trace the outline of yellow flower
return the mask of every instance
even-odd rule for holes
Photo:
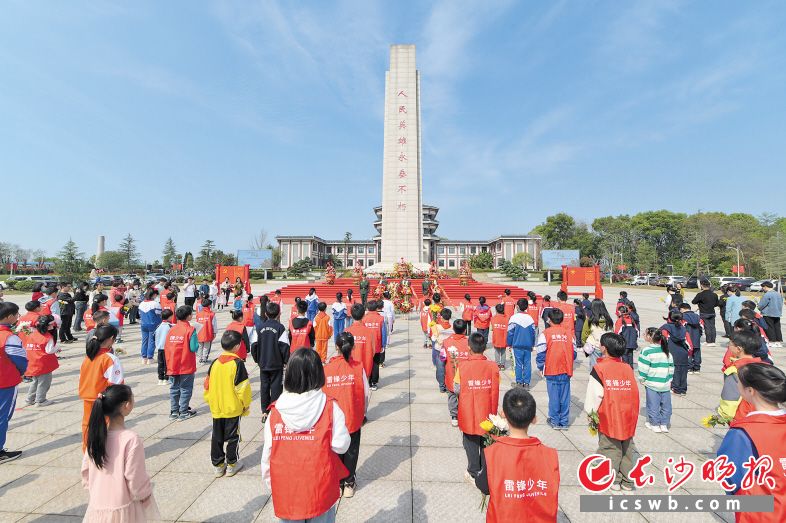
[[[591,436],[597,436],[598,432],[594,427],[590,426],[588,426],[588,430]]]
[[[494,425],[490,420],[486,419],[480,423],[480,427],[486,432],[487,432],[491,431],[494,427]]]
[[[711,426],[710,421],[712,419],[712,415],[709,415],[702,419],[701,422],[702,425],[707,428],[712,428],[712,424]]]

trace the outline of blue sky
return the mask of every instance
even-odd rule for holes
[[[31,2],[5,0],[0,25],[0,157],[7,225],[0,239],[55,253],[70,235],[90,254],[100,233],[112,249],[127,231],[135,235],[146,259],[156,259],[170,234],[180,251],[197,249],[208,237],[226,252],[246,248],[259,228],[274,234],[316,234],[328,238],[373,236],[373,207],[381,201],[383,89],[390,43],[416,43],[421,80],[424,201],[441,206],[439,234],[455,239],[490,238],[499,233],[527,232],[549,215],[562,210],[588,222],[598,216],[664,208],[679,211],[713,210],[786,213],[783,195],[786,159],[786,2],[406,2]]]

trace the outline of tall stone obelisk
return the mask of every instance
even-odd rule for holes
[[[421,176],[420,79],[416,64],[416,45],[390,45],[390,70],[386,73],[385,96],[382,202],[381,260],[380,267],[388,267],[402,258],[414,264],[420,264],[423,260],[422,183]]]

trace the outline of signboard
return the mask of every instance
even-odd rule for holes
[[[251,269],[272,268],[272,250],[268,249],[261,250],[237,250],[237,262],[239,266],[248,265]]]
[[[580,254],[579,250],[541,250],[542,262],[542,269],[547,270],[561,270],[563,266],[579,266],[579,262]]]
[[[739,275],[740,274],[745,274],[745,266],[743,265],[736,265],[732,266],[732,272]]]

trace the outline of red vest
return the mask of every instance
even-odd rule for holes
[[[243,307],[243,320],[244,326],[249,327],[254,327],[254,308],[253,304],[247,304]]]
[[[42,305],[40,312],[41,315],[53,315],[52,310],[51,310],[54,304],[58,302],[56,298],[50,298],[44,303]]]
[[[760,485],[755,485],[749,490],[739,490],[737,495],[772,495],[774,499],[774,511],[770,513],[736,513],[736,522],[777,523],[786,521],[786,468],[781,460],[786,460],[786,448],[783,443],[786,438],[786,415],[778,416],[763,414],[755,414],[732,422],[730,427],[744,430],[751,439],[759,457],[769,455],[773,462],[773,467],[770,473],[775,482],[775,489],[770,489],[766,484]]]
[[[92,308],[88,308],[85,312],[83,317],[85,325],[86,330],[90,331],[96,328],[96,324],[93,320],[93,313]],[[96,311],[103,311],[110,312],[107,308],[101,305]]]
[[[21,334],[21,338],[27,354],[28,364],[25,375],[33,377],[47,374],[52,372],[60,366],[56,354],[47,354],[45,350],[49,340],[53,339],[51,335],[44,335],[34,329],[29,335]]]
[[[24,325],[28,327],[33,330],[41,314],[40,312],[27,311],[24,315],[20,317],[16,324],[19,333]],[[85,317],[89,310],[85,312]],[[92,312],[91,317],[92,319]]]
[[[375,333],[360,322],[355,322],[345,331],[352,334],[355,342],[351,356],[355,360],[360,361],[362,365],[367,377],[370,377],[373,365],[373,359],[375,352]]]
[[[507,345],[507,332],[509,320],[509,317],[503,314],[496,314],[493,318],[491,323],[492,335],[492,345],[496,348],[505,348]]]
[[[538,438],[516,439],[508,437],[498,437],[495,444],[484,450],[488,477],[489,499],[486,519],[487,523],[503,523],[515,521],[557,521],[558,497],[560,479],[558,453],[555,449],[542,444]]]
[[[365,414],[365,392],[363,382],[364,369],[361,363],[351,358],[349,362],[345,361],[343,356],[334,356],[324,367],[326,383],[322,390],[328,395],[334,398],[345,415],[345,421],[349,433],[354,433],[361,428]]]
[[[496,414],[498,410],[499,388],[499,369],[496,363],[488,360],[481,354],[472,353],[467,360],[458,362],[458,369],[460,376],[460,388],[458,410],[458,422],[460,430],[465,434],[484,435],[485,431],[480,427],[480,423],[486,419],[489,414]]]
[[[22,380],[22,376],[5,351],[6,342],[13,334],[10,327],[6,325],[0,325],[0,388],[9,388],[18,385]]]
[[[364,325],[374,332],[376,338],[375,353],[382,353],[382,325],[384,320],[380,314],[375,311],[371,311],[366,313],[362,321]]]
[[[168,333],[164,348],[167,371],[167,375],[186,375],[196,373],[196,354],[190,351],[190,339],[195,329],[186,321],[179,321],[172,326]]]
[[[754,411],[753,406],[743,398],[741,396],[733,421],[737,421],[746,417],[748,413]],[[760,358],[756,357],[752,358],[741,358],[730,363],[738,370],[742,367],[750,363],[760,363],[763,361]]]
[[[202,324],[203,326],[197,334],[197,338],[199,342],[203,342],[214,341],[216,334],[213,328],[213,319],[216,314],[208,308],[204,308],[196,314],[196,322]]]
[[[573,342],[574,333],[568,330],[568,326],[561,324],[546,328],[543,333],[546,340],[546,351],[544,369],[544,375],[549,376],[564,374],[572,377],[574,357]]]
[[[462,313],[462,320],[467,321],[472,321],[473,314],[475,309],[475,306],[468,302],[464,304],[464,309]]]
[[[480,311],[476,308],[473,314],[473,320],[475,324],[477,329],[488,329],[492,318],[492,312],[490,308]]]
[[[535,328],[537,329],[540,321],[540,308],[535,304],[529,304],[528,308],[526,312],[533,320]]]
[[[427,307],[423,306],[420,311],[420,322],[421,328],[424,333],[428,332],[428,325],[430,317],[429,316],[429,311]]]
[[[328,398],[320,418],[311,430],[298,433],[294,432],[285,425],[280,414],[273,403],[268,421],[272,436],[270,463],[270,475],[272,496],[275,516],[282,519],[300,520],[313,518],[322,514],[332,507],[340,497],[340,479],[347,477],[349,473],[331,447],[333,420],[333,399]]]
[[[245,326],[240,322],[234,321],[227,325],[226,330],[231,330],[240,333],[241,337],[240,348],[236,354],[240,358],[244,361],[247,359],[248,349],[243,341],[242,334],[245,330]]]
[[[294,353],[297,349],[305,347],[306,348],[312,348],[309,335],[313,328],[313,323],[309,320],[305,326],[297,329],[293,327],[292,322],[290,322],[290,332],[291,336],[290,353]]]
[[[509,317],[515,312],[516,302],[511,296],[506,296],[502,298],[501,302],[504,306],[504,314]]]
[[[445,364],[445,387],[452,392],[454,391],[454,380],[455,376],[454,365],[457,366],[459,361],[464,361],[468,359],[471,352],[468,343],[468,339],[466,335],[453,334],[444,340],[443,344],[447,357]],[[457,355],[454,359],[449,349],[452,347],[457,350]]]
[[[575,307],[573,304],[566,302],[561,302],[557,301],[559,302],[553,303],[553,307],[559,308],[563,312],[564,316],[562,324],[567,327],[572,331],[576,330],[575,329]]]
[[[597,360],[594,368],[604,388],[604,395],[598,411],[600,432],[614,439],[625,440],[632,438],[635,434],[639,408],[639,398],[637,384],[631,367],[617,358],[604,357]]]

